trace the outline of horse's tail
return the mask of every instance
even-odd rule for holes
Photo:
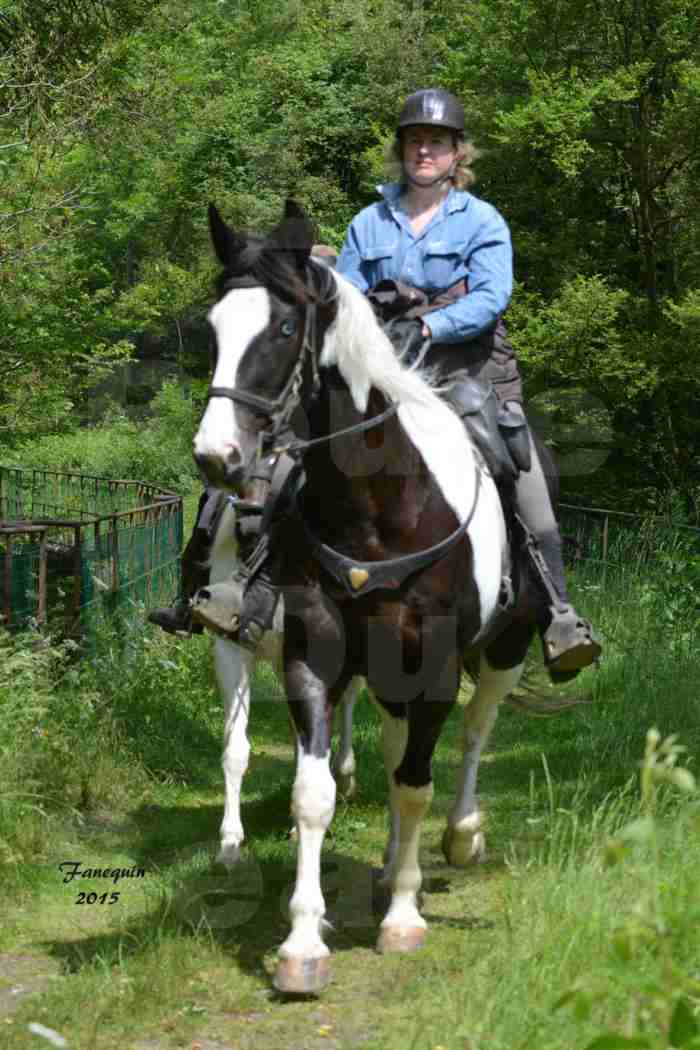
[[[589,705],[596,701],[591,693],[577,695],[567,695],[554,691],[547,691],[522,683],[502,701],[520,712],[533,717],[549,717],[577,707]]]
[[[567,695],[555,690],[548,690],[529,684],[533,672],[525,671],[516,689],[507,695],[502,701],[520,712],[535,717],[549,717],[577,707],[589,705],[595,702],[592,694],[588,693],[580,695]],[[475,687],[479,680],[479,654],[466,654],[463,660],[463,669]]]

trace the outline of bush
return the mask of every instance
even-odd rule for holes
[[[0,447],[0,460],[23,466],[38,466],[61,470],[72,470],[114,478],[135,478],[180,491],[189,491],[195,482],[197,475],[192,456],[192,440],[201,416],[201,407],[198,399],[175,382],[165,382],[153,402],[153,418],[145,422],[133,422],[116,407],[99,426],[80,428],[68,433],[43,437],[20,445],[11,454]]]

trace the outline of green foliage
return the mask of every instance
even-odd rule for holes
[[[97,426],[30,440],[18,445],[12,450],[1,450],[4,463],[80,471],[106,477],[131,478],[146,481],[179,491],[190,490],[197,476],[192,457],[192,438],[201,416],[201,399],[185,392],[179,382],[165,382],[153,402],[153,416],[145,422],[130,421],[117,407]]]
[[[613,932],[610,944],[618,983],[629,989],[630,1007],[624,1035],[614,1031],[605,1032],[586,1044],[586,1050],[614,1050],[618,1047],[637,1047],[641,1050],[654,1050],[661,1047],[697,1049],[700,1045],[700,1028],[694,1007],[700,990],[698,979],[688,973],[683,956],[686,926],[697,921],[698,912],[681,893],[669,894],[661,861],[661,853],[668,837],[663,825],[660,801],[663,789],[673,788],[689,796],[696,795],[696,777],[678,761],[685,750],[672,735],[663,740],[658,730],[653,728],[648,731],[640,776],[640,815],[628,821],[605,843],[604,858],[607,865],[623,864],[632,852],[644,850],[649,861],[641,868],[642,878],[635,900]],[[609,993],[609,980],[600,975],[588,975],[581,978],[554,1003],[553,1010],[570,1005],[577,1020],[586,1021]],[[662,964],[660,978],[638,980],[640,958],[647,953],[659,956]],[[698,811],[686,808],[677,819],[676,834],[691,834]]]

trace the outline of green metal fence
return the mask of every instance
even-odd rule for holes
[[[0,465],[0,625],[14,629],[36,622],[54,627],[71,637],[90,635],[103,615],[148,606],[173,597],[180,585],[180,552],[182,544],[182,497],[142,481],[113,479],[79,473]]]

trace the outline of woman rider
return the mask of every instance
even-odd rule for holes
[[[419,89],[407,98],[399,117],[392,153],[401,170],[401,182],[379,187],[383,199],[363,210],[351,221],[336,269],[366,294],[382,282],[398,282],[403,292],[419,291],[423,306],[413,313],[422,315],[422,336],[451,351],[449,358],[475,378],[492,382],[499,401],[523,419],[521,378],[501,318],[512,293],[512,252],[509,228],[495,208],[466,191],[474,179],[468,163],[476,156],[473,147],[465,141],[463,108],[457,99],[443,89]],[[568,678],[597,659],[602,651],[589,623],[577,615],[567,596],[559,532],[538,454],[530,437],[531,469],[521,472],[516,485],[517,510],[537,542],[550,592],[549,625],[542,625],[545,660],[554,678]],[[151,617],[169,630],[174,614],[183,619],[183,604],[173,610],[155,610]]]

